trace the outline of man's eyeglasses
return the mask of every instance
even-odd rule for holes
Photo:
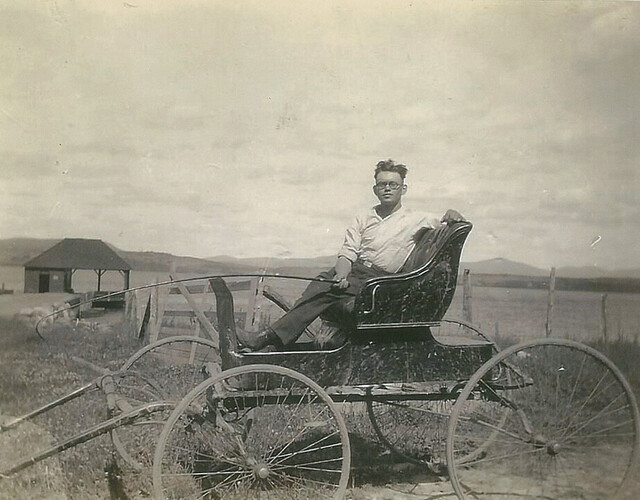
[[[388,182],[384,182],[380,181],[382,182],[377,182],[374,187],[378,190],[382,190],[386,188],[387,186],[392,190],[398,190],[403,185],[394,181]]]

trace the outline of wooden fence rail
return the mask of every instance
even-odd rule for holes
[[[181,283],[128,292],[125,297],[125,316],[138,338],[145,338],[151,343],[168,336],[181,335],[191,335],[198,336],[203,333],[217,344],[218,334],[216,329],[217,319],[214,295],[207,281],[203,283],[186,285]],[[256,302],[262,291],[262,280],[254,278],[249,280],[228,281],[227,285],[234,295],[235,309],[235,319],[237,324],[250,331],[255,330],[261,323],[260,307],[256,307]]]

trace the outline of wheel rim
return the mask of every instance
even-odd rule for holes
[[[543,339],[511,347],[493,358],[477,371],[465,387],[453,408],[447,438],[447,460],[452,484],[459,498],[560,498],[601,499],[613,496],[623,489],[629,471],[637,461],[639,440],[638,423],[638,407],[630,387],[618,369],[602,354],[587,346],[575,342],[557,339]],[[460,460],[464,456],[474,459]]]
[[[257,498],[274,499],[342,498],[346,490],[350,463],[350,450],[346,425],[336,406],[322,388],[303,375],[285,368],[267,365],[251,365],[228,370],[204,382],[185,397],[171,415],[159,439],[155,454],[153,471],[154,491],[157,498],[208,498],[231,499]]]
[[[210,362],[214,364],[219,359],[216,345],[208,339],[184,336],[166,338],[140,349],[123,364],[120,370],[120,376],[116,378],[118,396],[124,399],[121,411],[126,412],[128,408],[136,408],[154,402],[164,401],[176,405],[186,394],[209,376],[206,371]],[[133,424],[116,429],[110,433],[115,448],[128,465],[139,471],[151,470],[156,443],[165,422],[171,412],[171,408],[140,419]]]

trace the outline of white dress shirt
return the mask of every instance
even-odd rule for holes
[[[352,224],[346,231],[344,243],[337,256],[346,258],[353,262],[360,261],[367,266],[374,265],[388,272],[395,273],[400,269],[415,246],[414,235],[422,228],[433,228],[440,224],[437,217],[420,215],[402,207],[384,218],[380,217],[374,207],[364,215],[356,216]]]

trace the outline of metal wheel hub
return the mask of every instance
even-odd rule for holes
[[[554,456],[559,454],[561,449],[561,444],[556,441],[552,441],[548,443],[546,447],[548,455]]]
[[[267,479],[270,475],[271,471],[269,467],[266,463],[259,463],[253,466],[253,473],[256,478],[259,479],[263,480]]]

